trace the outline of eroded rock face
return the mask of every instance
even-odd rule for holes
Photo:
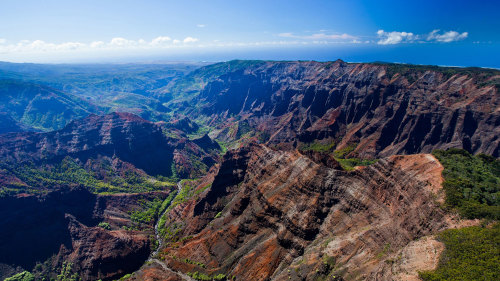
[[[72,244],[67,255],[63,249],[60,253],[61,257],[60,262],[64,261],[73,263],[80,278],[84,280],[93,280],[97,279],[106,280],[113,280],[133,271],[138,269],[148,257],[150,252],[150,241],[148,236],[143,233],[138,232],[119,230],[108,231],[98,227],[88,227],[69,217],[70,222],[68,227],[71,237]]]
[[[424,71],[414,70],[414,82],[398,74],[387,75],[387,65],[349,64],[339,61],[329,63],[307,62],[264,62],[222,75],[203,89],[197,101],[206,103],[202,114],[217,116],[223,120],[229,116],[238,115],[254,127],[270,135],[270,143],[278,144],[331,139],[339,142],[338,149],[354,143],[358,145],[353,154],[363,157],[382,157],[398,154],[428,153],[437,148],[463,148],[474,153],[485,153],[498,157],[500,146],[500,101],[497,89],[493,86],[480,87],[475,78],[462,74],[449,77],[438,71]]]
[[[194,142],[184,138],[169,138],[163,131],[163,126],[150,122],[130,113],[112,113],[104,116],[92,115],[84,119],[73,121],[61,130],[45,133],[25,133],[11,134],[0,136],[0,156],[3,161],[13,162],[34,161],[57,162],[68,156],[77,159],[82,163],[88,163],[89,160],[100,163],[99,159],[121,162],[113,166],[130,166],[134,169],[138,169],[152,176],[159,175],[172,176],[172,164],[178,166],[180,177],[200,176],[195,165],[190,165],[192,159],[198,159],[210,168],[218,159],[218,151],[211,151],[221,149],[207,137]]]
[[[438,264],[440,256],[445,248],[444,244],[436,240],[436,237],[432,236],[428,236],[411,242],[402,249],[391,256],[384,264],[380,264],[378,269],[373,273],[371,274],[370,279],[381,280],[388,280],[395,281],[399,280],[416,281],[421,280],[417,272],[435,270]]]
[[[121,226],[130,226],[130,212],[139,209],[141,205],[141,200],[151,200],[155,198],[165,199],[169,192],[158,192],[143,194],[96,195],[81,188],[54,191],[42,196],[29,195],[25,194],[14,197],[9,196],[0,199],[0,250],[0,267],[6,267],[5,273],[11,275],[12,271],[7,269],[17,268],[17,272],[24,270],[32,271],[36,264],[46,262],[43,269],[47,274],[58,275],[64,261],[72,264],[72,270],[77,273],[82,280],[113,280],[127,273],[131,273],[139,268],[149,256],[151,246],[149,236],[154,234],[153,225],[142,231],[131,231],[123,230]],[[98,222],[108,222],[112,229],[108,230],[99,227]]]
[[[434,157],[428,154],[405,156],[393,156],[379,160],[376,164],[348,172],[331,168],[314,162],[307,157],[295,151],[276,151],[265,146],[254,144],[226,154],[210,189],[204,193],[200,199],[177,206],[169,215],[166,227],[180,227],[179,242],[170,243],[161,253],[166,265],[174,271],[189,272],[200,271],[208,275],[222,273],[237,280],[312,280],[332,274],[364,281],[383,264],[390,254],[406,246],[413,240],[433,233],[447,226],[444,213],[438,206],[442,167]]]
[[[160,129],[156,128],[154,124],[132,114],[124,113],[113,113],[105,116],[92,115],[87,118],[71,122],[62,130],[46,133],[26,133],[15,136],[11,135],[0,140],[0,152],[4,159],[19,161],[29,158],[33,160],[44,159],[61,159],[67,156],[84,159],[81,161],[86,163],[86,159],[100,155],[111,156],[115,155],[122,160],[130,163],[152,175],[167,173],[163,170],[159,170],[160,167],[167,167],[171,162],[174,149],[163,135]]]

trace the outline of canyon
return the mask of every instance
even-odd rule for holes
[[[493,85],[487,85],[487,81],[495,81],[499,76],[498,70],[488,74],[479,72],[471,75],[464,70],[451,75],[444,69],[436,70],[408,66],[409,72],[398,73],[395,66],[345,63],[339,60],[331,63],[307,62],[257,62],[251,66],[222,75],[207,83],[195,100],[203,106],[200,113],[216,118],[225,118],[229,116],[238,116],[269,136],[268,142],[277,144],[288,143],[296,147],[298,142],[307,142],[327,140],[336,141],[338,149],[356,143],[353,154],[363,157],[383,157],[396,154],[412,154],[422,152],[430,152],[434,149],[456,147],[476,153],[485,153],[499,157],[499,101],[497,88]]]
[[[8,121],[0,127],[0,248],[0,279],[25,271],[33,272],[37,279],[54,278],[70,265],[70,273],[86,280],[420,280],[419,272],[436,270],[445,247],[438,236],[442,231],[481,224],[480,219],[465,218],[448,204],[445,166],[433,152],[450,149],[461,155],[477,155],[486,161],[498,163],[500,144],[500,103],[498,94],[500,71],[474,68],[452,68],[374,63],[348,63],[339,60],[331,62],[232,61],[208,65],[189,71],[183,69],[173,74],[155,72],[153,84],[136,88],[136,81],[123,85],[157,106],[137,116],[137,106],[109,113],[93,103],[92,85],[71,92],[69,106],[78,99],[85,99],[78,112],[55,108],[51,116],[76,116],[45,123],[44,127],[61,126],[55,130],[33,129],[38,123],[14,116],[10,107],[21,95],[10,94],[0,118]],[[54,81],[38,79],[42,89],[66,98],[62,88],[73,89],[69,80],[59,84]],[[495,182],[489,182],[494,188],[482,188],[493,194],[499,190]]]

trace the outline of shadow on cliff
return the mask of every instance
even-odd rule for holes
[[[64,214],[70,214],[82,223],[88,226],[96,226],[98,219],[93,214],[97,196],[82,188],[77,188],[72,190],[56,191],[43,196],[11,197],[0,198],[0,244],[0,263],[18,265],[29,270],[33,268],[37,262],[44,261],[54,255],[58,254],[62,245],[67,249],[72,249],[71,237],[68,227],[70,220]]]

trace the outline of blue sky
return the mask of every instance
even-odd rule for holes
[[[233,59],[317,60],[380,61],[446,65],[500,67],[500,16],[500,1],[438,1],[394,1],[286,0],[249,1],[237,0],[149,0],[137,1],[125,0],[73,1],[69,0],[29,1],[20,0],[10,1],[0,1],[0,60],[22,62],[84,62],[178,60],[204,60],[213,61]]]

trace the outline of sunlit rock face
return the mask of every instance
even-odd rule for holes
[[[441,71],[408,67],[409,71],[402,74],[384,65],[346,63],[339,60],[331,63],[307,62],[264,62],[222,75],[206,85],[197,100],[206,104],[202,114],[222,117],[237,115],[247,120],[254,127],[269,134],[271,143],[293,143],[297,141],[307,142],[326,139],[338,140],[340,149],[350,143],[358,143],[355,153],[363,157],[380,157],[398,154],[428,153],[437,148],[445,149],[450,147],[463,148],[474,153],[484,153],[499,157],[500,115],[498,89],[493,85],[482,85],[499,75],[480,80],[481,73],[471,76],[458,71],[453,75],[447,75]]]
[[[370,166],[357,168],[353,171],[345,171],[327,166],[295,151],[284,152],[274,150],[262,145],[253,144],[226,154],[209,190],[205,191],[199,199],[179,205],[168,215],[166,228],[181,228],[178,242],[169,243],[161,253],[168,267],[179,272],[206,272],[207,276],[222,272],[238,280],[287,280],[291,278],[299,280],[314,280],[335,268],[344,276],[355,274],[359,280],[374,277],[389,253],[401,249],[413,240],[426,236],[448,226],[436,196],[440,191],[442,165],[430,154],[387,157]],[[186,263],[186,259],[204,264],[203,268],[196,264]],[[325,260],[330,257],[336,262],[325,266]],[[160,268],[147,268],[147,274],[152,274]]]

